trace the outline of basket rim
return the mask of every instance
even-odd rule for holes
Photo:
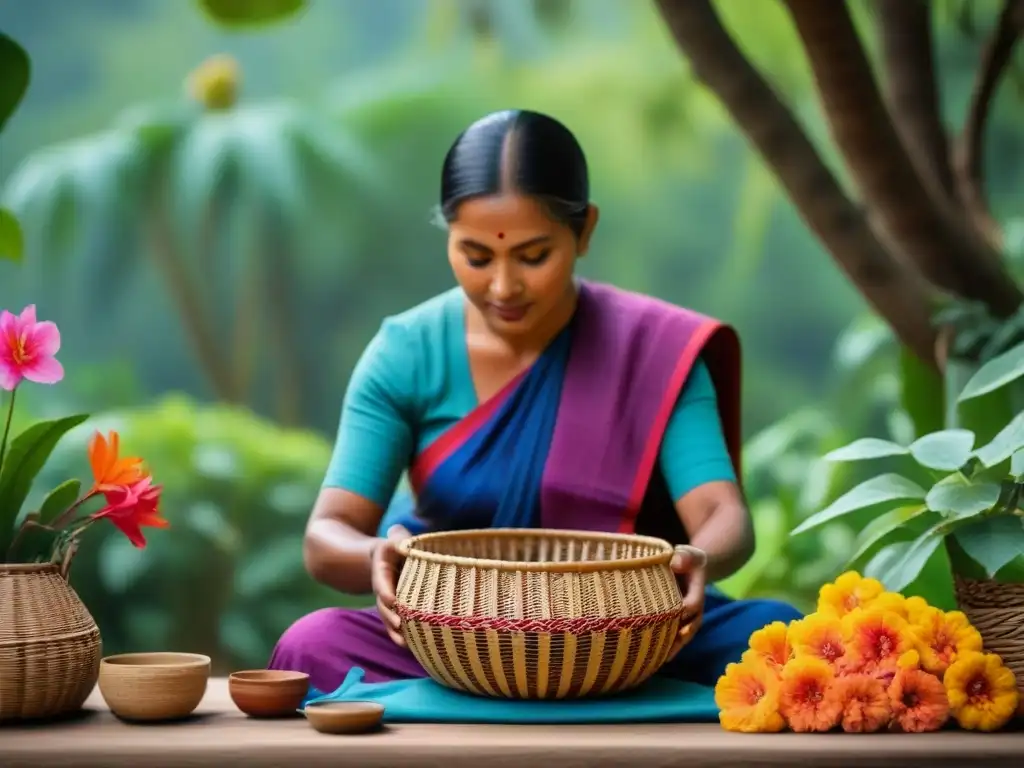
[[[39,574],[50,573],[59,574],[60,566],[56,563],[48,562],[46,563],[0,563],[0,576],[10,575]]]
[[[635,534],[598,532],[570,529],[517,528],[477,528],[425,533],[408,537],[395,544],[399,552],[406,560],[413,557],[437,564],[520,572],[576,573],[617,570],[630,570],[669,564],[674,554],[674,547],[664,539]],[[656,554],[618,560],[541,562],[504,560],[448,555],[416,549],[420,542],[444,539],[484,538],[516,538],[559,539],[580,538],[647,545],[662,550]]]

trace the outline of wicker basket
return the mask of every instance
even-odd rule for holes
[[[93,618],[67,581],[66,562],[63,568],[55,564],[10,565],[0,563],[0,721],[58,717],[79,710],[96,684],[101,657],[100,633]]]
[[[985,650],[999,655],[1006,666],[1014,672],[1020,692],[1024,700],[1024,584],[1004,584],[989,580],[975,580],[956,576],[955,581],[956,598],[960,609],[981,634]]]
[[[407,539],[398,546],[406,560],[398,584],[396,610],[402,620],[402,632],[412,653],[433,679],[448,687],[479,695],[518,699],[564,699],[609,694],[633,688],[646,680],[665,663],[683,627],[682,595],[669,565],[674,549],[665,541],[648,537],[568,531],[488,529],[425,534]]]

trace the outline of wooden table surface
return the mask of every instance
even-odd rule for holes
[[[347,765],[363,768],[513,768],[554,766],[558,768],[641,767],[720,768],[746,765],[793,767],[804,761],[816,767],[843,766],[1019,766],[1024,758],[1024,733],[983,734],[952,732],[917,735],[743,735],[724,732],[716,725],[517,726],[395,725],[373,734],[354,736],[327,736],[313,731],[302,717],[279,721],[250,721],[233,707],[224,679],[212,679],[205,700],[191,720],[172,724],[130,725],[113,718],[95,691],[82,716],[63,723],[0,727],[0,767],[5,768],[119,768],[195,768],[199,766],[228,766],[306,768]]]

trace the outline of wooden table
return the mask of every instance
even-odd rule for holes
[[[226,766],[308,768],[339,765],[366,768],[513,768],[555,766],[559,768],[639,767],[722,768],[746,765],[793,767],[804,761],[816,767],[845,766],[1015,766],[1024,758],[1024,733],[981,734],[952,732],[918,735],[744,735],[727,733],[714,725],[510,726],[397,725],[375,734],[356,736],[325,736],[313,731],[302,718],[279,721],[253,721],[240,714],[229,699],[225,679],[212,679],[206,698],[193,719],[176,724],[128,725],[112,717],[95,691],[82,716],[68,722],[0,728],[0,765],[4,768],[119,768],[195,768],[199,766]]]

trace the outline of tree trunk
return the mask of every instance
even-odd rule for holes
[[[784,0],[794,21],[806,51],[830,131],[873,216],[892,243],[936,285],[962,297],[983,302],[997,315],[1010,316],[1021,303],[1022,295],[1001,264],[999,255],[964,219],[955,208],[934,197],[917,174],[884,107],[866,55],[845,3],[816,0]]]
[[[729,37],[709,0],[656,0],[679,47],[687,58],[696,77],[717,96],[781,182],[801,216],[871,305],[887,320],[901,341],[921,359],[933,363],[935,331],[931,323],[931,301],[926,284],[912,269],[892,258],[871,231],[860,210],[848,198],[791,113]]]

